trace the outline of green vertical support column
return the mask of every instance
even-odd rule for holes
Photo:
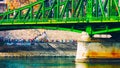
[[[65,3],[63,8],[64,9],[62,9],[60,17],[63,18],[65,14],[67,8],[68,2],[70,0],[67,0],[63,2]]]
[[[114,16],[116,15],[116,7],[114,1],[115,0],[112,0],[112,4],[111,2],[112,6],[111,5],[112,9],[110,10],[112,10],[111,15]]]
[[[120,3],[119,5],[120,0],[118,0],[118,9],[120,12]],[[119,13],[119,17],[120,19],[120,15]]]
[[[116,15],[119,16],[120,14],[119,8],[118,5],[118,0],[114,0],[115,7]]]
[[[82,16],[84,13],[84,0],[81,0],[79,6],[78,7],[78,11],[76,15],[78,16],[76,17],[82,17]]]
[[[115,13],[114,12],[115,10],[114,1],[112,0],[112,4],[111,2],[112,6],[110,6],[114,9],[111,9],[111,14],[113,17]]]
[[[87,8],[86,12],[87,16],[86,15],[87,19],[86,17],[87,20],[85,21],[89,22],[89,21],[92,17],[92,8],[93,8],[92,4],[92,0],[87,0],[87,7],[85,8]]]
[[[30,19],[32,22],[33,16],[33,5],[30,9]]]
[[[83,13],[82,13],[81,9],[82,9],[85,7],[83,6],[84,0],[81,0],[79,6],[78,7],[78,11],[76,15],[77,15],[78,18],[80,14],[81,17]]]
[[[59,18],[60,8],[60,0],[57,0],[57,18]]]
[[[84,14],[84,5],[80,5],[82,6],[80,16],[82,16],[83,18]],[[84,4],[84,3],[83,2],[83,4]]]
[[[102,0],[99,0],[99,4],[102,16],[101,20],[104,19],[105,15],[104,6],[102,2]]]
[[[9,18],[9,14],[6,14],[7,22]],[[8,5],[8,9],[7,12],[11,11],[10,10]]]
[[[54,18],[57,18],[57,7],[58,5],[57,5],[57,0],[55,0],[55,4],[56,4],[55,6],[56,6],[54,9]],[[57,5],[57,6],[56,5]]]
[[[75,8],[75,0],[72,0],[72,17],[74,17],[73,12],[74,14]]]
[[[42,18],[45,18],[45,0],[43,0],[42,7]]]
[[[66,8],[66,18],[70,17],[69,16],[69,2],[70,4],[69,0],[68,1]]]
[[[111,12],[111,0],[108,0],[108,17],[109,19],[111,15],[110,10]]]
[[[119,0],[115,0],[118,2],[116,2],[117,4],[118,16],[120,16],[119,4]]]
[[[108,32],[109,28],[106,24],[105,26],[106,32]]]
[[[18,13],[18,19],[20,22],[21,18],[21,9]]]
[[[92,28],[89,24],[86,28],[86,32],[91,35],[92,35]]]
[[[93,11],[94,5],[95,0],[92,0],[92,18],[94,15]]]
[[[10,18],[10,14],[7,14],[7,22],[11,21],[8,19]]]
[[[99,5],[98,0],[96,0],[96,17],[98,17],[98,7]]]

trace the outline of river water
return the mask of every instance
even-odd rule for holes
[[[71,62],[76,58],[72,57],[33,57],[31,58],[0,58],[0,68],[120,68],[120,63],[77,63]]]

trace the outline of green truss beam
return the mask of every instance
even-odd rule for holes
[[[25,6],[21,7],[17,9],[11,10],[9,10],[1,14],[0,15],[0,25],[35,25],[44,24],[48,25],[52,24],[56,24],[55,28],[57,25],[66,24],[71,24],[75,25],[77,24],[82,25],[80,24],[85,24],[84,31],[88,32],[89,34],[104,33],[108,32],[113,32],[120,31],[119,29],[120,26],[115,27],[110,29],[104,30],[102,30],[94,31],[95,28],[92,27],[91,24],[96,24],[96,23],[102,26],[104,24],[109,23],[109,24],[113,23],[115,24],[120,23],[120,9],[119,5],[118,0],[104,0],[106,1],[100,0],[53,0],[53,3],[47,5],[45,0],[40,0],[38,1]],[[59,29],[67,30],[69,29],[61,28]],[[38,7],[36,9],[34,8],[37,4]],[[107,26],[109,26],[108,24]],[[78,28],[80,28],[79,26]]]

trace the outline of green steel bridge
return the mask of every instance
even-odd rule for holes
[[[107,33],[120,32],[120,7],[119,0],[38,0],[38,1],[22,7],[12,10],[9,9],[5,12],[0,14],[0,30],[23,29],[36,28],[40,28],[56,30],[65,30],[77,32],[85,31],[92,35],[94,34]]]

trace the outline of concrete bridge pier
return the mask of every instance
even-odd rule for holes
[[[77,50],[76,55],[75,62],[87,62],[88,57],[87,56],[88,51],[86,46],[86,42],[85,41],[83,42],[77,42]]]
[[[80,36],[82,36],[81,39],[81,41],[78,41],[77,44],[77,50],[76,55],[75,62],[108,62],[106,63],[113,62],[120,62],[120,42],[118,41],[110,40],[104,39],[106,40],[101,39],[103,40],[98,39],[94,40],[90,39],[89,35],[86,33],[84,33]]]
[[[90,41],[90,37],[88,33],[84,32],[82,32],[81,35],[80,39],[81,37],[81,41],[78,41],[77,44],[77,50],[76,55],[75,62],[86,62],[88,57],[87,56],[88,51],[87,48],[86,44],[88,44],[85,42]]]

